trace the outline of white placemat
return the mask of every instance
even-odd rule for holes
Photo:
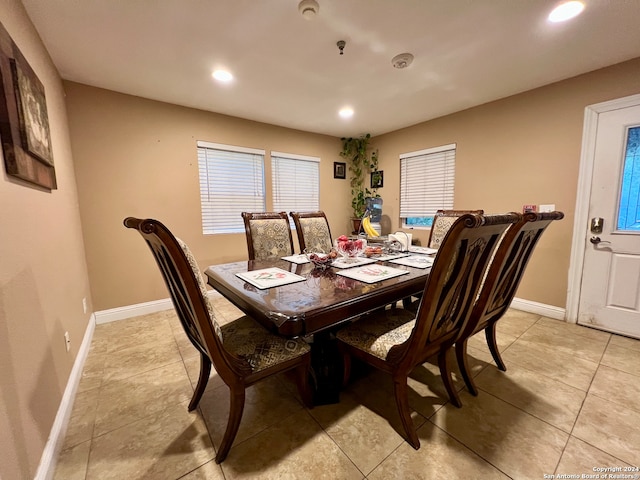
[[[350,259],[348,263],[344,261],[339,257],[334,260],[331,266],[336,268],[343,269],[355,267],[372,263],[376,263],[377,259],[364,257],[357,257]]]
[[[306,278],[301,276],[276,267],[269,268],[245,272],[239,273],[235,275],[260,289],[266,289],[306,280]]]
[[[311,262],[308,259],[305,254],[296,254],[298,255],[293,255],[289,256],[281,257],[281,259],[297,264],[302,264]]]
[[[434,258],[421,255],[412,255],[410,256],[401,258],[393,260],[390,260],[390,263],[400,264],[416,268],[430,268],[433,264]]]
[[[372,265],[361,266],[354,268],[338,272],[337,274],[343,276],[367,283],[374,283],[405,274],[410,272],[407,270],[399,269],[382,265],[376,264]]]
[[[399,258],[405,257],[409,255],[408,253],[395,253],[393,254],[387,254],[373,255],[369,258],[375,259],[377,261],[387,261]]]
[[[431,255],[435,254],[439,250],[433,248],[418,246],[410,246],[408,250],[409,252],[414,253],[418,253],[422,254]]]

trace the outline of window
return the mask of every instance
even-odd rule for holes
[[[457,145],[452,144],[400,155],[401,174],[400,179],[400,216],[404,227],[432,227],[433,217],[438,209],[452,209],[454,204],[455,150]]]
[[[264,150],[260,150],[198,141],[198,158],[203,230],[203,234],[236,233],[244,232],[244,224],[241,215],[242,211],[258,212],[265,211],[264,162]]]
[[[622,231],[629,231],[636,232],[640,231],[640,127],[633,127],[628,129],[622,183],[618,208],[618,219],[617,230]]]
[[[314,211],[319,210],[319,158],[276,152],[271,151],[272,173],[273,203],[273,210],[277,212],[283,211],[287,212],[296,211]],[[290,220],[293,229],[292,220]]]

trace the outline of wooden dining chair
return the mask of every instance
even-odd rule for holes
[[[447,210],[441,209],[436,212],[431,228],[427,245],[429,248],[438,249],[441,244],[444,237],[455,221],[461,216],[467,214],[475,214],[480,215],[484,214],[484,210]],[[420,295],[414,295],[414,296],[402,299],[402,304],[405,309],[417,309],[418,301],[421,297]]]
[[[496,364],[500,370],[507,371],[499,351],[496,339],[496,324],[508,309],[519,285],[529,260],[541,236],[552,221],[563,219],[564,213],[556,211],[545,213],[527,213],[522,216],[521,220],[506,232],[498,247],[488,270],[477,301],[474,306],[470,319],[455,346],[457,362],[467,388],[472,395],[477,395],[478,391],[470,375],[466,351],[468,339],[484,329],[489,349]]]
[[[301,253],[308,249],[316,252],[321,251],[327,253],[333,248],[333,244],[328,221],[323,211],[317,211],[313,212],[290,212],[290,215],[294,222],[300,247]]]
[[[344,359],[344,383],[348,380],[350,373],[351,357],[355,357],[391,375],[393,379],[395,400],[408,441],[415,449],[419,449],[420,443],[410,415],[408,400],[408,376],[415,367],[427,361],[430,356],[437,355],[441,376],[450,399],[453,404],[459,407],[461,403],[453,385],[447,359],[447,353],[463,330],[468,320],[487,266],[495,247],[505,230],[519,219],[518,215],[511,214],[490,216],[466,214],[456,220],[447,233],[436,256],[422,296],[422,300],[416,313],[403,309],[388,309],[364,316],[335,334]]]
[[[252,318],[245,316],[220,326],[216,321],[213,308],[209,301],[205,284],[195,259],[187,245],[176,237],[159,221],[152,219],[140,219],[129,217],[124,220],[124,225],[139,232],[151,250],[167,286],[178,317],[190,341],[200,354],[200,372],[198,382],[188,408],[189,412],[196,408],[205,390],[212,366],[230,390],[230,410],[227,426],[215,459],[220,464],[226,457],[236,436],[243,412],[245,400],[245,389],[256,382],[283,371],[294,370],[300,395],[304,403],[310,407],[312,401],[308,378],[310,370],[310,346],[301,339],[288,339],[272,334]]]
[[[427,245],[430,248],[437,249],[441,246],[442,241],[454,222],[461,216],[467,214],[473,214],[480,215],[484,214],[484,210],[447,210],[441,209],[436,212],[431,228]],[[416,298],[420,299],[420,295],[414,295],[414,296],[402,299],[402,304],[405,309],[416,309],[418,304]]]
[[[289,221],[286,212],[242,212],[242,217],[244,221],[249,260],[260,260],[275,259],[293,254],[293,243]]]
[[[427,246],[430,248],[438,249],[442,242],[444,237],[451,226],[457,219],[459,217],[466,214],[477,214],[481,215],[485,213],[483,209],[475,210],[447,210],[439,209],[435,214],[431,229]]]

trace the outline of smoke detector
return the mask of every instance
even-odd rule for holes
[[[298,9],[301,14],[306,20],[310,20],[314,18],[318,14],[319,10],[319,3],[315,0],[303,0],[298,4]]]
[[[414,58],[413,54],[407,53],[403,53],[393,57],[392,62],[391,60],[393,66],[398,69],[402,69],[406,68],[411,65]]]

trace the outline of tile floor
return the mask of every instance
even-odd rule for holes
[[[480,395],[469,396],[458,375],[454,375],[464,404],[460,410],[449,404],[436,366],[428,362],[413,372],[410,401],[422,447],[417,451],[404,442],[388,376],[362,367],[337,404],[305,409],[288,377],[278,376],[249,388],[243,420],[231,451],[221,466],[212,461],[225,428],[228,409],[228,389],[214,372],[197,412],[186,412],[198,374],[199,360],[172,310],[97,326],[55,475],[55,479],[228,479],[251,478],[305,479],[406,479],[461,478],[541,479],[564,474],[594,474],[593,467],[621,467],[640,465],[640,341],[513,310],[499,322],[498,341],[509,371],[500,373],[492,362],[482,334],[469,340],[469,353]],[[241,313],[219,296],[213,299],[220,323],[237,317]]]

